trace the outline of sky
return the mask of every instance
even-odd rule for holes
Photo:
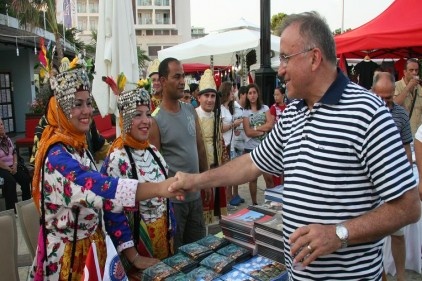
[[[290,14],[311,11],[317,11],[325,18],[332,31],[342,27],[342,4],[344,1],[344,29],[359,27],[377,16],[385,10],[395,0],[271,0],[271,16],[280,13]],[[260,26],[260,4],[261,0],[190,0],[191,8],[191,25],[197,27],[204,27],[207,33],[223,28],[225,24],[231,23],[241,18],[243,18]]]

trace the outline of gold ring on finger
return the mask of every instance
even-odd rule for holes
[[[307,246],[307,250],[308,249],[311,254],[313,250],[311,246],[310,245],[309,243]]]

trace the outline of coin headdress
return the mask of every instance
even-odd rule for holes
[[[142,86],[141,80],[136,83],[136,88],[132,90],[124,90],[127,81],[125,76],[122,72],[117,79],[117,84],[112,77],[102,77],[103,81],[108,84],[111,89],[113,93],[117,95],[117,104],[122,120],[123,129],[121,128],[123,133],[126,133],[130,131],[132,125],[132,121],[136,114],[136,108],[140,105],[144,105],[150,108],[150,95]]]
[[[86,64],[84,60],[81,55],[77,55],[70,63],[69,58],[65,57],[62,59],[58,74],[51,75],[49,80],[50,82],[50,86],[53,91],[57,101],[62,110],[65,114],[68,119],[70,119],[70,112],[74,104],[75,97],[75,93],[82,90],[90,91],[90,83],[88,75],[86,68]]]

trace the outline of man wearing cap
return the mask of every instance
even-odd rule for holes
[[[222,122],[220,111],[219,95],[217,95],[217,90],[212,71],[207,69],[202,76],[199,83],[199,90],[198,99],[200,102],[200,106],[195,109],[198,115],[205,145],[208,163],[210,168],[214,168],[220,166],[222,162],[223,144],[223,140],[221,128]],[[227,214],[225,187],[218,187],[214,189],[213,199],[207,201],[203,200],[204,212],[204,216],[207,224],[215,221],[216,217]]]
[[[183,96],[185,84],[185,77],[182,65],[177,59],[171,58],[167,58],[161,62],[158,69],[160,82],[162,87],[162,103],[154,110],[150,134],[150,143],[156,146],[163,156],[169,167],[168,177],[174,176],[177,171],[181,171],[195,173],[208,170],[208,162],[198,117],[192,105],[179,101]],[[203,209],[200,192],[198,191],[187,193],[183,202],[172,198],[176,220],[176,233],[174,239],[174,248],[175,250],[182,245],[197,241],[205,236],[205,224],[203,214]],[[210,197],[209,191],[205,194]]]
[[[151,95],[151,112],[153,112],[156,107],[158,107],[162,100],[162,89],[158,73],[158,69],[160,62],[157,58],[151,62],[151,63],[147,70],[147,74],[149,78],[150,78],[152,82]]]

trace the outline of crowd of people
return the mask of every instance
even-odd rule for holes
[[[240,87],[231,81],[223,82],[217,90],[211,69],[205,71],[198,84],[187,85],[181,62],[174,58],[153,61],[147,71],[152,83],[151,94],[141,87],[126,91],[123,84],[112,88],[117,96],[121,134],[111,145],[92,129],[93,100],[90,90],[90,82],[81,59],[76,63],[62,67],[50,79],[52,94],[34,144],[34,175],[32,181],[32,197],[40,213],[41,221],[37,252],[30,274],[29,280],[79,280],[82,276],[89,245],[96,242],[100,266],[104,267],[106,256],[102,220],[120,255],[127,273],[144,269],[175,253],[180,246],[204,238],[206,223],[211,223],[246,200],[239,196],[238,185],[248,182],[252,204],[257,204],[257,178],[263,175],[267,189],[283,183],[283,236],[285,260],[290,280],[381,280],[383,238],[391,234],[394,242],[393,253],[399,269],[403,266],[403,227],[419,220],[421,211],[422,180],[419,180],[419,193],[413,173],[410,145],[415,135],[415,150],[419,173],[422,178],[422,132],[417,95],[421,94],[419,82],[415,78],[419,63],[408,59],[403,80],[396,82],[390,74],[381,71],[374,76],[372,93],[349,80],[336,66],[335,44],[329,26],[316,12],[289,15],[281,24],[279,77],[286,83],[274,90],[274,105],[263,105],[261,90],[255,83]],[[16,180],[21,186],[23,199],[30,199],[30,180],[18,172],[16,152],[0,121],[0,176],[9,183],[3,187],[8,208],[13,208],[16,201]],[[99,172],[96,167],[92,152],[99,152],[105,159]],[[398,270],[398,280],[402,280],[403,272]]]

